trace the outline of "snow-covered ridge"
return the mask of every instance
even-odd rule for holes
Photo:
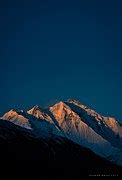
[[[52,122],[52,120],[50,116],[46,113],[45,114],[44,110],[37,105],[35,106],[26,112],[29,114],[34,116],[39,119],[48,120],[46,121]]]
[[[101,115],[86,106],[83,105],[79,102],[75,100],[69,100],[67,103],[73,111],[77,113],[86,124],[92,128],[96,132],[108,141],[114,146],[117,147],[122,148],[122,128],[119,124],[117,120],[115,118],[107,117]]]
[[[13,110],[11,110],[3,115],[1,118],[1,119],[10,121],[15,124],[23,127],[29,129],[31,129],[31,126],[27,118],[26,118],[20,114],[16,111],[12,109]]]
[[[96,153],[104,157],[109,158],[119,164],[122,164],[122,128],[119,124],[116,119],[108,117],[103,116],[91,109],[79,102],[73,99],[74,100],[69,100],[65,102],[62,101],[51,106],[46,109],[41,108],[37,105],[27,111],[20,111],[12,110],[4,114],[1,118],[2,120],[6,120],[23,127],[37,132],[41,136],[46,134],[46,136],[50,135],[63,136],[79,144],[89,148]]]
[[[45,120],[43,116],[43,119],[41,115],[39,118],[38,118],[32,114],[31,115],[29,110],[29,113],[22,110],[20,111],[10,110],[10,111],[4,114],[0,119],[12,122],[13,123],[16,125],[20,126],[24,128],[29,129],[33,131],[37,134],[39,135],[37,136],[43,136],[41,135],[47,136],[54,135],[63,136],[63,135],[54,124],[55,123],[51,123],[47,121],[49,120]]]
[[[73,104],[74,104],[79,107],[85,110],[88,114],[89,115],[96,118],[97,121],[99,122],[104,119],[103,116],[93,110],[79,102],[79,101],[72,99],[70,99],[66,102]]]

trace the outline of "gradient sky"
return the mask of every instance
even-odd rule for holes
[[[122,4],[120,0],[104,0],[100,1],[96,0],[44,0],[23,0],[19,1],[11,0],[0,1],[0,115],[12,108],[27,108],[37,104],[45,106],[56,101],[65,100],[69,98],[75,98],[86,104],[104,115],[115,116],[118,120],[122,121],[122,54]]]

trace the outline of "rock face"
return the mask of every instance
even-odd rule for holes
[[[107,159],[108,160],[120,165],[122,165],[122,128],[118,121],[114,118],[108,117],[103,116],[86,106],[76,100],[72,99],[65,102],[60,102],[55,104],[51,106],[46,109],[41,108],[37,105],[32,108],[26,112],[27,111],[20,111],[12,110],[8,112],[1,117],[1,120],[8,121],[12,123],[30,131],[33,137],[40,138],[44,137],[47,138],[51,138],[55,139],[60,137],[71,141],[77,144],[88,148],[98,155]]]

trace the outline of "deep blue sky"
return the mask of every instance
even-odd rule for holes
[[[122,4],[120,0],[104,0],[100,1],[96,0],[47,0],[23,0],[19,1],[11,0],[0,1],[0,115],[12,108],[26,108],[37,104],[45,106],[58,100],[65,100],[69,98],[75,98],[92,107],[99,112],[105,115],[115,116],[117,118],[121,121],[122,113]]]

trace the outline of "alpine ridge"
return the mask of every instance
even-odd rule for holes
[[[52,138],[56,141],[57,138],[64,138],[79,145],[79,146],[88,148],[96,154],[104,158],[113,163],[117,164],[121,166],[122,164],[122,128],[119,122],[115,118],[103,116],[76,100],[71,99],[64,102],[62,101],[55,104],[45,109],[42,108],[37,105],[26,111],[22,110],[21,111],[15,110],[11,110],[3,115],[0,119],[2,121],[11,123],[21,128],[25,131],[28,130],[31,135],[35,138]]]

